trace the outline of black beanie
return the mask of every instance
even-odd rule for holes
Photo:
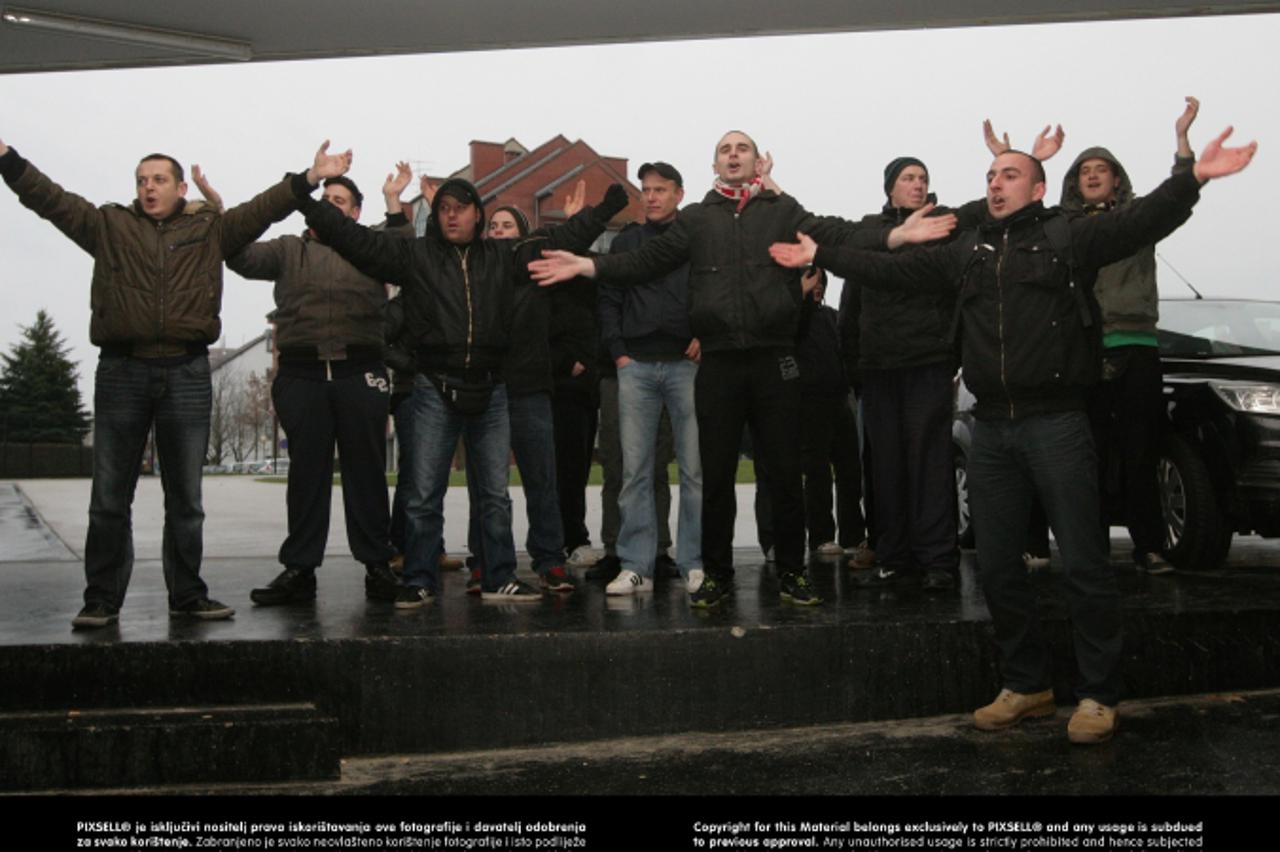
[[[451,178],[443,183],[437,190],[432,200],[431,209],[431,218],[428,224],[428,231],[433,231],[436,237],[442,236],[438,224],[438,210],[443,198],[448,196],[465,203],[473,204],[477,207],[478,216],[475,236],[479,238],[487,227],[487,220],[481,198],[473,184],[461,178]]]
[[[893,187],[902,170],[911,165],[918,166],[924,170],[927,178],[929,173],[926,165],[920,160],[914,157],[904,156],[892,160],[886,167],[884,173],[884,190],[887,197],[891,197]]]

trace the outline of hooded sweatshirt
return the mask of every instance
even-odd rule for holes
[[[1155,346],[1156,325],[1159,317],[1154,243],[1143,247],[1129,257],[1100,269],[1094,291],[1102,314],[1104,346],[1142,344]],[[1060,206],[1069,215],[1089,215],[1130,205],[1135,199],[1130,179],[1122,164],[1106,148],[1098,146],[1086,149],[1077,157],[1064,177]],[[1086,204],[1080,192],[1078,178],[1081,165],[1089,159],[1102,159],[1108,162],[1119,179],[1114,201],[1104,204]],[[1175,157],[1172,174],[1190,170],[1194,164],[1194,158]]]

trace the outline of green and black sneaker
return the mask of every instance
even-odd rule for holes
[[[706,577],[699,588],[688,596],[691,607],[702,609],[709,609],[717,606],[731,593],[732,587],[731,583],[727,581],[718,581],[710,577]]]
[[[823,600],[817,595],[806,573],[802,571],[792,574],[784,575],[779,578],[780,594],[782,600],[793,604],[805,606],[813,606],[822,604]]]

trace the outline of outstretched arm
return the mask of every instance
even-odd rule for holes
[[[307,224],[324,243],[336,251],[364,274],[379,281],[403,284],[408,275],[411,250],[415,240],[405,239],[393,232],[377,231],[361,225],[325,201],[308,200],[302,204]]]
[[[932,217],[928,215],[936,206],[930,202],[917,210],[900,225],[891,230],[887,239],[887,247],[892,250],[907,244],[921,244],[944,238],[954,230],[958,221],[957,216],[953,213]]]
[[[1228,176],[1241,171],[1250,163],[1257,149],[1257,142],[1253,141],[1243,146],[1228,148],[1223,145],[1233,132],[1233,127],[1229,126],[1216,138],[1207,145],[1193,169],[1194,176],[1203,184],[1212,179]]]
[[[907,290],[936,290],[955,286],[961,269],[954,267],[952,246],[931,247],[904,254],[890,254],[847,247],[833,247],[821,246],[805,234],[797,233],[797,243],[773,243],[769,252],[777,264],[790,268],[800,268],[815,264],[847,280],[852,278],[867,286]]]
[[[594,207],[582,206],[562,225],[536,231],[535,236],[544,237],[536,249],[553,249],[580,252],[587,251],[616,215],[626,208],[630,199],[621,184],[611,184],[599,204]],[[585,194],[585,181],[581,185],[581,194]],[[576,189],[573,198],[577,198],[580,194]],[[571,206],[579,206],[574,201]]]
[[[202,196],[211,206],[219,211],[223,211],[225,209],[222,197],[212,186],[209,182],[198,164],[192,164],[192,174],[193,180]]]
[[[55,226],[91,256],[95,252],[102,215],[97,207],[85,199],[62,188],[21,157],[17,151],[0,142],[0,174],[22,204]]]

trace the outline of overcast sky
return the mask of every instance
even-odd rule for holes
[[[1057,203],[1064,170],[1083,147],[1104,143],[1123,162],[1140,193],[1167,177],[1174,149],[1173,123],[1187,94],[1198,95],[1204,106],[1191,135],[1196,152],[1228,123],[1236,126],[1235,142],[1260,141],[1259,155],[1246,173],[1208,186],[1191,222],[1159,246],[1159,252],[1206,295],[1272,298],[1279,261],[1265,246],[1277,242],[1274,212],[1280,167],[1280,114],[1273,104],[1280,81],[1280,14],[686,42],[204,67],[0,76],[0,136],[59,183],[97,203],[133,200],[133,170],[141,155],[158,150],[202,167],[230,204],[238,202],[307,164],[322,139],[356,152],[352,175],[367,195],[366,223],[381,218],[379,185],[395,160],[408,159],[436,174],[466,165],[469,141],[516,138],[531,148],[558,133],[587,142],[602,154],[629,158],[632,171],[646,159],[666,159],[683,172],[690,202],[710,188],[713,144],[726,129],[743,129],[774,154],[777,181],[812,211],[856,218],[883,205],[882,170],[888,160],[907,153],[925,160],[940,201],[954,205],[983,195],[987,156],[979,124],[987,116],[1021,148],[1048,122],[1062,123],[1068,133],[1063,153],[1048,164],[1049,201]],[[96,350],[88,343],[90,257],[0,189],[0,350],[7,352],[41,307],[50,311],[80,364],[82,392],[89,403]],[[244,281],[227,271],[222,314],[226,345],[238,345],[261,332],[272,303],[270,283]],[[1185,296],[1185,286],[1161,263],[1161,295]],[[301,219],[295,215],[267,235],[301,231]]]

